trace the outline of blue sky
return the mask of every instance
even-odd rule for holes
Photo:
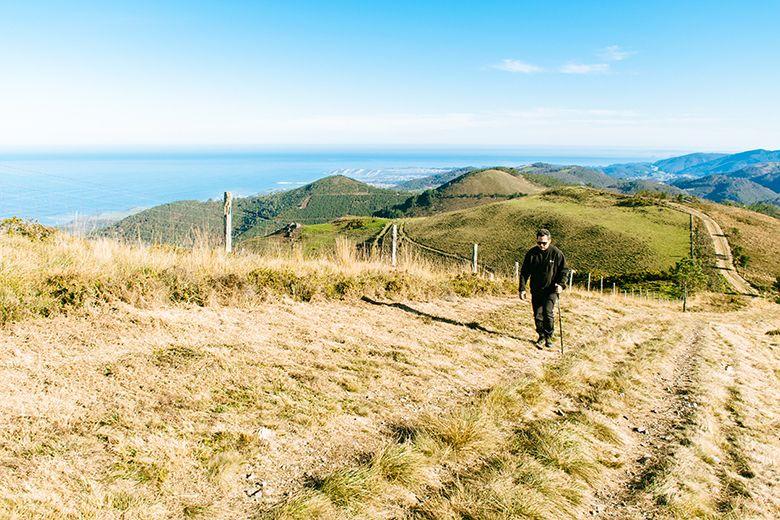
[[[166,1],[100,2],[0,2],[0,148],[326,145],[619,147],[688,150],[736,150],[759,147],[780,148],[780,38],[775,24],[780,17],[780,2],[629,1],[527,2],[358,2]]]

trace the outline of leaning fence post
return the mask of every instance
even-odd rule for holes
[[[474,242],[473,246],[472,261],[472,273],[476,275],[478,272],[478,244]]]
[[[224,194],[224,237],[225,253],[232,253],[232,193],[227,191]]]
[[[574,269],[570,269],[569,271],[569,275],[568,286],[569,287],[571,288],[573,285],[573,275],[575,271]]]
[[[392,267],[396,267],[397,263],[397,225],[393,223],[392,228],[392,234],[391,257],[391,263]]]

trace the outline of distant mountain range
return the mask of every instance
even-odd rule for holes
[[[719,202],[735,202],[745,204],[764,202],[776,204],[780,201],[780,150],[773,151],[760,149],[731,154],[695,153],[648,163],[627,163],[610,165],[601,169],[605,174],[620,178],[647,179],[665,182],[683,190],[687,193]]]

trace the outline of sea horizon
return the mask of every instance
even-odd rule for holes
[[[388,147],[349,147],[342,149],[316,147],[306,150],[295,147],[269,149],[225,148],[214,147],[202,149],[174,148],[125,148],[82,150],[22,150],[0,152],[0,218],[16,216],[50,225],[63,225],[82,217],[116,219],[145,208],[178,200],[207,200],[217,198],[226,190],[241,197],[294,188],[333,174],[343,174],[364,182],[384,186],[459,167],[516,166],[538,162],[587,166],[604,166],[615,163],[651,161],[686,151],[614,148],[566,147],[437,147]]]

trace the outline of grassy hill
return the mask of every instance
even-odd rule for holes
[[[386,219],[371,217],[341,217],[330,222],[318,224],[305,224],[293,232],[291,236],[286,236],[284,229],[266,236],[260,236],[247,239],[239,243],[238,247],[245,250],[256,252],[271,251],[280,248],[288,248],[292,245],[300,247],[302,252],[305,257],[336,254],[338,239],[342,238],[357,246],[368,253],[372,241],[385,227],[390,221]]]
[[[724,156],[683,169],[678,173],[700,176],[733,172],[759,163],[776,162],[780,161],[780,150],[773,151],[761,149],[757,149]]]
[[[778,193],[747,178],[736,178],[725,175],[709,175],[701,178],[676,180],[674,185],[693,195],[718,202],[731,201],[746,204],[767,201],[774,201],[780,197]]]
[[[676,174],[687,170],[689,171],[701,165],[725,158],[729,154],[717,153],[692,153],[681,156],[674,157],[654,162],[653,165],[661,171],[669,173]]]
[[[768,162],[749,166],[739,170],[729,173],[729,177],[736,178],[746,178],[758,184],[774,191],[780,193],[780,162]]]
[[[684,190],[677,187],[647,179],[633,179],[629,180],[621,180],[609,186],[609,188],[627,194],[648,193],[661,193],[674,196],[684,194]]]
[[[368,216],[380,209],[404,201],[410,194],[393,190],[377,188],[341,175],[324,178],[297,189],[260,196],[234,199],[234,239],[239,241],[272,233],[287,223],[296,222],[313,224],[326,222],[347,215]],[[223,204],[217,201],[204,202],[186,201],[157,206],[130,216],[100,232],[102,236],[118,237],[133,240],[139,238],[147,242],[158,242],[189,246],[200,239],[216,245],[222,241],[222,226]]]
[[[410,220],[404,223],[405,231],[415,241],[446,251],[468,256],[473,242],[479,243],[481,259],[488,265],[505,272],[510,272],[514,264],[533,245],[535,229],[545,227],[551,230],[555,242],[565,253],[571,266],[582,272],[588,271],[613,276],[663,271],[688,254],[688,216],[679,212],[655,205],[636,207],[620,206],[625,197],[588,189],[571,187],[558,189],[547,193],[445,214]]]
[[[466,173],[476,170],[476,168],[470,167],[451,169],[450,171],[407,181],[398,184],[393,188],[401,190],[414,191],[432,189],[436,188]]]
[[[381,216],[395,218],[402,216],[418,216],[457,210],[509,198],[540,192],[543,188],[521,176],[510,173],[511,170],[499,169],[472,170],[438,187],[410,197],[402,203],[390,207],[377,213]]]
[[[615,179],[596,169],[574,165],[555,165],[544,163],[535,163],[530,165],[524,166],[515,170],[529,180],[547,186],[576,185],[585,185],[595,187],[606,187],[615,183]]]

